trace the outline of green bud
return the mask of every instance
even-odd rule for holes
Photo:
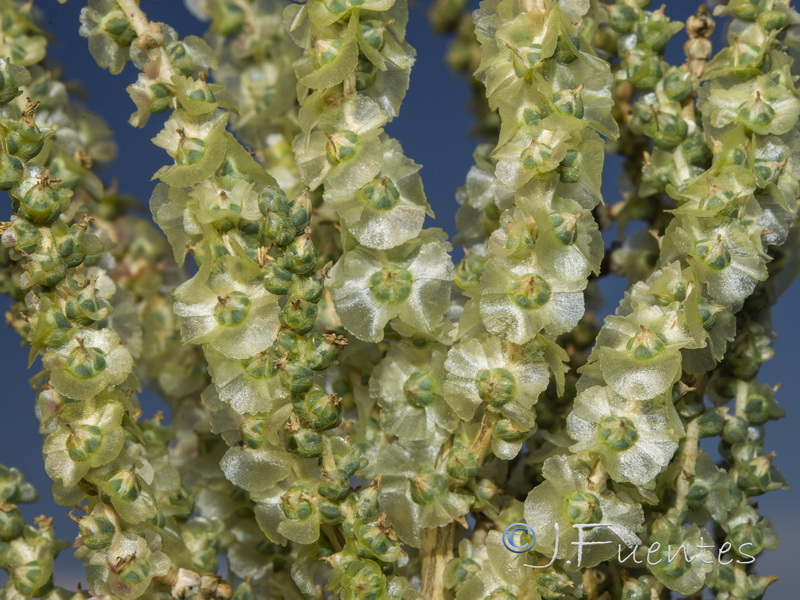
[[[500,418],[494,424],[492,430],[492,437],[511,444],[520,443],[529,437],[531,431],[520,428],[513,420],[505,418]]]
[[[119,497],[125,500],[132,501],[137,500],[142,492],[141,478],[136,474],[135,465],[131,465],[131,467],[126,469],[121,469],[110,474],[106,479],[109,486]]]
[[[535,274],[528,274],[514,278],[509,286],[508,291],[511,300],[518,306],[524,309],[534,309],[539,308],[544,305],[550,300],[551,294],[551,287],[549,283],[541,277]]]
[[[580,94],[584,88],[582,83],[576,90],[563,90],[555,92],[551,98],[556,109],[563,114],[573,116],[581,120],[584,115],[584,104]]]
[[[648,50],[637,47],[626,54],[624,64],[627,74],[627,78],[637,89],[644,90],[650,90],[654,89],[663,76],[663,70],[662,61],[660,57]]]
[[[119,529],[119,522],[116,514],[111,507],[101,502],[97,504],[90,514],[79,517],[74,516],[74,512],[70,512],[69,517],[78,525],[80,543],[91,550],[102,550],[110,546]]]
[[[378,497],[381,480],[380,474],[368,487],[354,494],[350,494],[350,502],[353,509],[353,513],[356,519],[371,519],[377,516],[379,511],[379,504]]]
[[[287,269],[292,272],[301,275],[307,274],[315,269],[317,257],[317,251],[311,239],[311,230],[307,228],[304,234],[298,237],[287,247],[283,257],[284,264]]]
[[[373,297],[380,302],[386,304],[398,304],[403,302],[410,296],[413,284],[413,276],[409,271],[401,267],[394,265],[387,265],[371,275],[369,281],[369,286]]]
[[[570,245],[576,242],[578,231],[578,223],[582,213],[575,214],[566,212],[557,213],[552,211],[549,216],[552,224],[554,228],[554,232],[559,241],[566,245]]]
[[[708,484],[702,480],[695,479],[691,484],[687,493],[687,505],[690,510],[698,510],[703,507],[708,496],[709,490]]]
[[[214,311],[214,315],[217,322],[224,327],[231,327],[239,325],[245,320],[250,309],[252,303],[249,297],[243,292],[238,291],[234,291],[225,296],[219,296]]]
[[[484,266],[486,261],[485,257],[477,254],[467,253],[460,263],[456,266],[456,272],[454,282],[462,291],[476,288],[483,272]]]
[[[285,494],[281,498],[281,505],[283,512],[287,519],[296,520],[304,520],[309,518],[314,511],[313,497],[307,493],[306,487],[302,484],[295,484],[289,488]]]
[[[580,524],[601,523],[603,515],[600,505],[600,501],[594,494],[587,492],[574,492],[565,498],[565,513],[572,524]]]
[[[688,126],[685,120],[679,115],[674,115],[664,111],[660,111],[651,107],[654,113],[654,118],[649,121],[643,128],[645,135],[652,138],[657,147],[667,150],[672,150],[682,143],[688,134]]]
[[[700,437],[712,437],[720,435],[724,429],[725,420],[721,411],[717,409],[707,409],[698,419]]]
[[[339,525],[345,520],[345,515],[341,508],[340,504],[322,498],[317,501],[317,508],[320,514],[321,520],[326,523],[333,525]]]
[[[486,595],[486,600],[518,600],[517,596],[509,590],[503,587],[495,588],[487,597]]]
[[[673,67],[666,72],[662,81],[665,93],[670,100],[677,102],[681,102],[687,98],[693,93],[695,84],[693,75],[688,69],[684,69]]]
[[[26,68],[18,65],[12,64],[10,59],[0,58],[0,106],[8,103],[21,94],[20,87],[27,85],[31,82],[31,78],[30,74]]]
[[[460,444],[454,444],[451,450],[446,463],[446,469],[449,475],[456,479],[460,480],[473,478],[478,476],[482,466],[482,462],[477,452],[468,446]]]
[[[580,181],[582,176],[581,170],[582,160],[582,155],[578,150],[570,149],[565,154],[564,158],[559,165],[558,171],[559,169],[560,180],[564,183],[576,183]]]
[[[356,89],[359,91],[365,90],[373,86],[377,78],[378,70],[377,66],[373,64],[370,60],[362,56],[360,56],[355,69]]]
[[[569,593],[574,587],[574,582],[567,574],[554,568],[553,570],[538,570],[534,576],[537,590],[543,600],[559,600]]]
[[[23,177],[25,170],[25,164],[18,157],[5,153],[0,153],[0,190],[9,190],[15,186]]]
[[[254,415],[246,415],[239,427],[242,441],[246,447],[253,449],[260,448],[266,440],[267,431],[266,429],[267,415],[263,414],[258,414]]]
[[[770,10],[765,10],[758,15],[757,21],[765,30],[770,31],[780,30],[786,27],[788,23],[788,15],[786,10],[779,10],[774,9]]]
[[[639,438],[639,435],[634,424],[629,418],[622,416],[605,416],[599,421],[597,429],[597,434],[602,443],[610,449],[618,451],[623,451],[629,449],[635,445]]]
[[[725,417],[724,426],[722,432],[722,439],[729,444],[735,444],[744,441],[747,437],[748,422],[742,417],[738,415],[728,416]]]
[[[406,398],[411,405],[420,408],[428,406],[434,402],[438,396],[436,381],[430,373],[426,371],[418,370],[411,373],[404,384],[403,388]]]
[[[332,333],[323,335],[315,334],[307,341],[306,364],[310,369],[318,371],[326,369],[336,363],[339,350],[347,345],[346,338]]]
[[[431,469],[425,469],[410,479],[410,491],[412,500],[416,503],[422,505],[426,505],[435,501],[446,492],[446,481],[443,475]]]
[[[293,297],[288,299],[286,303],[282,308],[279,314],[280,321],[284,326],[289,328],[301,335],[307,333],[313,329],[316,319],[318,310],[316,305],[301,298]]]
[[[320,496],[333,501],[339,501],[343,500],[347,497],[350,490],[350,486],[349,481],[352,474],[342,469],[335,469],[331,470],[323,469],[320,472],[321,480],[317,490]]]
[[[17,509],[16,505],[4,503],[0,505],[0,540],[10,541],[22,535],[24,529],[25,523],[21,512]]]
[[[293,276],[287,269],[275,262],[271,262],[264,267],[264,287],[271,293],[277,295],[287,295],[293,287]]]
[[[665,349],[667,342],[666,338],[659,332],[654,332],[641,325],[639,330],[628,342],[626,347],[636,359],[646,360],[655,356]]]
[[[457,587],[482,569],[480,563],[469,557],[457,557],[450,561],[447,567],[448,574],[448,578],[455,581],[455,587]]]
[[[386,579],[378,565],[372,561],[367,560],[363,560],[358,563],[363,566],[345,579],[345,585],[347,589],[347,595],[345,596],[354,600],[376,600],[386,596]]]
[[[375,179],[361,188],[360,193],[363,202],[375,210],[388,210],[395,206],[400,199],[400,193],[392,180],[385,176],[380,178]]]
[[[775,109],[767,102],[763,98],[761,93],[758,89],[754,99],[748,102],[742,103],[738,108],[738,115],[745,125],[749,125],[757,127],[763,127],[770,124],[776,116]]]
[[[67,188],[57,188],[52,184],[58,184],[59,180],[51,180],[46,170],[36,184],[30,185],[26,182],[24,192],[18,184],[9,192],[19,203],[18,211],[20,215],[35,225],[48,225],[54,222],[66,208],[72,195],[72,191]]]
[[[225,36],[238,34],[244,26],[246,21],[246,15],[244,9],[232,0],[221,0],[223,1],[210,3],[208,6],[212,19],[212,29],[220,34]]]
[[[291,392],[296,393],[303,393],[308,391],[313,386],[313,371],[304,365],[294,362],[289,362],[285,363],[280,359],[276,364],[279,375],[279,379],[282,385]]]
[[[304,458],[317,458],[321,456],[324,448],[324,444],[322,435],[312,429],[301,427],[299,420],[294,412],[284,427],[288,434],[286,445],[286,449],[290,452],[295,453]]]
[[[303,425],[315,430],[327,430],[338,426],[341,422],[342,415],[341,400],[338,396],[326,394],[319,386],[315,386],[304,395],[293,400],[294,409]]]
[[[483,369],[476,374],[475,382],[479,396],[483,401],[494,407],[499,408],[513,400],[516,390],[516,383],[513,374],[505,368],[495,368],[493,369]]]
[[[356,153],[359,137],[356,133],[344,131],[331,134],[327,134],[328,140],[326,147],[326,157],[329,163],[333,166],[352,158]]]
[[[166,52],[173,67],[179,71],[183,75],[190,78],[194,75],[196,67],[192,54],[182,41],[175,41],[167,47]]]
[[[640,16],[635,9],[625,4],[618,3],[608,6],[609,22],[610,27],[619,33],[628,33],[632,32]]]

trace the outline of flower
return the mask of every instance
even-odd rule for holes
[[[668,464],[678,447],[678,443],[683,435],[683,427],[668,395],[663,395],[650,401],[630,401],[618,395],[608,387],[594,386],[579,393],[567,421],[567,433],[577,442],[569,448],[574,453],[589,451],[597,454],[611,477],[614,481],[629,482],[647,487],[654,482],[655,478]]]
[[[481,336],[465,338],[450,349],[445,364],[447,375],[444,388],[444,397],[453,410],[464,420],[472,419],[477,408],[483,403],[489,410],[497,412],[515,422],[526,431],[535,426],[535,413],[532,407],[538,399],[539,395],[548,385],[549,375],[547,364],[539,354],[540,346],[534,342],[522,347],[487,334]]]
[[[348,331],[363,341],[377,342],[383,340],[385,324],[397,316],[401,321],[422,331],[431,331],[438,325],[449,306],[449,293],[454,271],[443,231],[436,229],[427,229],[418,237],[390,250],[378,251],[359,246],[346,252],[330,271],[329,285],[332,290],[335,307],[343,325]]]
[[[387,433],[412,441],[426,440],[434,445],[446,433],[454,430],[458,420],[442,397],[446,348],[436,343],[418,349],[406,342],[393,345],[382,361],[373,371],[370,377],[370,394],[381,408],[381,424]]]
[[[231,358],[246,359],[266,350],[275,339],[279,326],[277,297],[264,289],[261,272],[255,264],[243,257],[225,256],[213,262],[205,261],[197,275],[174,290],[176,300],[173,307],[181,322],[181,334],[183,342],[209,344],[224,355]]]
[[[399,142],[386,136],[382,141],[383,160],[380,172],[368,183],[355,190],[334,188],[326,190],[323,199],[335,209],[347,228],[362,245],[370,248],[389,249],[417,236],[421,229],[426,214],[433,216],[425,197],[419,172],[420,166],[404,156]]]
[[[556,455],[547,459],[543,467],[544,482],[534,488],[526,497],[524,513],[526,522],[537,532],[536,551],[552,556],[555,552],[558,559],[569,560],[577,568],[593,566],[617,554],[619,544],[631,547],[641,543],[636,533],[641,531],[644,517],[641,505],[634,502],[624,493],[616,494],[589,480],[592,473],[590,466],[579,456]],[[577,549],[573,544],[578,539],[579,531],[573,525],[598,524],[604,525],[585,529],[583,533],[583,542],[600,542],[600,544],[583,546],[580,564],[576,562]],[[554,532],[558,523],[558,541]]]
[[[109,329],[96,330],[82,329],[68,342],[59,348],[43,353],[43,365],[51,372],[50,383],[59,393],[77,400],[88,400],[109,386],[121,384],[133,370],[133,360],[129,352],[122,343],[118,335]]]

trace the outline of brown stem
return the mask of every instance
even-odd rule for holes
[[[450,600],[452,594],[445,587],[443,578],[446,565],[453,556],[453,551],[455,523],[451,523],[445,526],[437,528],[427,528],[422,531],[422,541],[420,553],[422,570],[421,595],[425,600]]]

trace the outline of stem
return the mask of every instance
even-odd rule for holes
[[[445,588],[443,578],[446,565],[453,556],[453,550],[455,523],[451,523],[445,526],[437,528],[427,528],[422,531],[422,541],[420,553],[421,563],[421,596],[427,600],[449,600],[451,593]]]
[[[694,477],[695,469],[699,446],[699,421],[696,417],[687,425],[682,452],[683,452],[682,460],[680,464],[680,471],[675,482],[676,499],[675,504],[667,513],[667,517],[677,521],[682,521],[682,515],[685,509],[686,501],[690,479]]]

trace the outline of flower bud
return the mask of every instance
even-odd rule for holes
[[[708,409],[700,416],[698,421],[700,437],[712,437],[720,435],[722,432],[724,427],[725,421],[723,414],[719,409]]]
[[[275,262],[271,262],[265,266],[263,278],[265,288],[271,293],[277,295],[288,295],[293,286],[292,274],[287,269]]]
[[[350,501],[355,518],[360,520],[365,519],[372,519],[378,515],[379,507],[379,503],[378,498],[381,480],[380,474],[368,487],[354,494],[350,494]]]
[[[410,494],[413,501],[418,504],[423,505],[431,504],[444,494],[446,490],[446,481],[443,475],[431,469],[426,469],[410,478]]]
[[[639,435],[634,424],[629,418],[622,416],[605,416],[598,422],[597,429],[597,434],[602,443],[610,449],[618,451],[623,451],[629,449],[635,445],[639,438]]]
[[[463,291],[469,290],[477,288],[486,260],[484,256],[468,252],[456,268],[454,283]]]
[[[19,202],[18,213],[27,220],[36,225],[48,225],[55,221],[66,208],[72,195],[72,191],[67,188],[59,188],[53,187],[59,180],[50,180],[46,170],[38,180],[32,177],[22,181],[9,192],[12,197]]]
[[[9,541],[14,539],[22,535],[25,526],[25,522],[21,513],[14,504],[0,503],[0,540]]]
[[[728,416],[725,417],[724,425],[721,438],[728,444],[735,444],[744,441],[747,437],[748,422],[744,418],[738,415]]]
[[[616,3],[611,5],[607,5],[609,16],[609,26],[615,31],[619,33],[628,33],[632,32],[640,16],[635,9],[625,4]]]
[[[479,475],[482,466],[482,462],[477,452],[470,447],[459,444],[454,444],[448,456],[446,464],[446,470],[453,478],[461,480],[466,479],[470,479]]]
[[[333,333],[323,335],[315,334],[310,337],[306,345],[306,364],[311,370],[320,371],[326,369],[331,366],[336,362],[339,351],[347,345],[347,341],[343,336],[339,336]]]
[[[537,590],[543,600],[559,600],[570,593],[574,586],[573,580],[564,572],[554,567],[553,569],[538,570],[534,576]]]
[[[307,274],[315,269],[317,258],[317,252],[310,235],[310,229],[307,228],[304,234],[298,237],[287,247],[283,257],[284,264],[287,269],[292,272],[301,275]]]
[[[514,278],[508,287],[508,293],[514,303],[518,306],[524,309],[534,309],[542,307],[550,300],[551,294],[551,286],[546,280],[535,274],[529,274]]]
[[[573,116],[581,120],[584,115],[584,104],[580,94],[585,86],[581,85],[576,90],[563,90],[555,92],[552,97],[552,101],[556,109],[563,114]]]
[[[110,546],[120,527],[117,515],[111,507],[101,502],[96,505],[92,512],[85,516],[75,517],[72,511],[68,516],[79,526],[79,543],[91,550],[102,550]]]
[[[0,153],[0,190],[9,190],[15,186],[23,177],[25,170],[25,164],[18,157],[5,153]]]
[[[358,134],[348,131],[342,131],[327,135],[328,139],[326,147],[326,157],[329,164],[335,166],[342,162],[346,161],[355,155],[358,146],[359,138]]]
[[[635,358],[643,360],[652,358],[661,352],[666,348],[667,341],[663,334],[649,330],[644,325],[640,325],[640,329],[628,342],[626,347]]]
[[[334,395],[327,395],[320,387],[315,386],[304,395],[293,400],[294,409],[303,425],[318,431],[330,429],[338,426],[341,422],[342,415],[341,404],[341,399]]]
[[[290,297],[279,313],[279,317],[282,324],[286,327],[302,335],[307,333],[313,329],[316,320],[318,309],[316,304],[307,301],[301,298]]]
[[[401,267],[394,265],[389,265],[382,268],[371,275],[369,281],[369,288],[373,297],[380,302],[386,304],[398,304],[403,302],[410,296],[413,284],[413,276],[409,271]]]
[[[27,85],[31,82],[31,78],[30,74],[26,68],[16,64],[12,64],[10,59],[0,58],[0,106],[7,104],[12,100],[21,94],[21,87]]]
[[[565,504],[564,509],[568,518],[572,524],[579,524],[598,523],[602,522],[603,513],[600,507],[600,501],[595,495],[589,492],[574,492],[565,499]]]
[[[301,484],[295,484],[289,488],[285,494],[281,498],[281,507],[286,518],[293,520],[304,520],[309,518],[314,511],[313,497],[308,494],[305,485]]]
[[[676,102],[681,102],[690,96],[694,91],[695,82],[693,74],[687,69],[673,67],[669,69],[662,80],[664,91],[669,99]]]

